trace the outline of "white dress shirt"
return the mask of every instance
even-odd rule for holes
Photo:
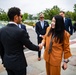
[[[42,29],[44,28],[44,21],[40,21]]]

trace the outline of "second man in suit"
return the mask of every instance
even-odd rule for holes
[[[65,12],[64,11],[60,11],[59,15],[61,15],[63,17],[65,25],[65,30],[70,33],[71,36],[73,33],[73,29],[72,22],[70,18],[66,18],[65,16]]]
[[[35,30],[37,34],[37,38],[38,44],[41,43],[42,39],[43,39],[46,32],[46,30],[49,25],[47,21],[44,21],[44,14],[42,13],[40,13],[39,17],[39,21],[36,23]],[[38,51],[38,61],[42,60],[41,59],[41,51]]]
[[[29,34],[28,33],[25,25],[21,23],[17,25],[19,26],[17,27],[24,29],[27,33],[28,38],[30,38]]]

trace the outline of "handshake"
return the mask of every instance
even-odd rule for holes
[[[42,43],[39,44],[38,47],[39,45],[39,50],[41,50],[44,45],[43,41]]]

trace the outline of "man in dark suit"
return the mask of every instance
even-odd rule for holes
[[[26,26],[24,24],[20,23],[19,25],[18,23],[19,28],[21,28],[25,30],[27,32]]]
[[[27,64],[25,56],[23,50],[23,45],[24,45],[28,48],[34,51],[37,51],[42,48],[41,47],[40,45],[38,46],[34,45],[29,39],[27,35],[27,32],[23,29],[19,28],[18,25],[21,21],[22,20],[21,15],[21,10],[20,9],[16,7],[11,7],[13,8],[10,8],[8,12],[8,16],[10,20],[10,22],[6,25],[8,26],[6,26],[1,29],[0,30],[0,48],[1,56],[4,66],[5,67],[8,74],[9,75],[26,75],[26,70]]]
[[[24,29],[27,33],[28,38],[30,38],[29,34],[28,33],[25,25],[21,23],[17,25],[19,26],[17,27]]]
[[[73,25],[74,32],[76,32],[76,20]]]
[[[60,13],[59,13],[64,19],[65,26],[66,32],[67,30],[70,34],[71,36],[73,33],[73,29],[72,22],[70,18],[66,18],[65,16],[65,12],[64,11],[60,11]]]
[[[39,15],[40,21],[37,22],[35,28],[35,32],[36,30],[37,36],[38,44],[41,43],[42,39],[43,39],[46,32],[46,30],[49,25],[47,21],[44,21],[44,14],[42,13],[40,13],[40,17]],[[38,61],[42,60],[41,59],[41,51],[38,51]]]
[[[29,39],[30,37],[28,33],[25,25],[21,23],[17,25],[19,26],[17,27],[24,29],[27,34],[27,35]],[[23,45],[23,48],[26,49],[25,45]]]

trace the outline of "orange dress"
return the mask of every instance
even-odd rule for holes
[[[71,56],[71,52],[70,52],[70,43],[69,43],[70,34],[67,31],[64,32],[64,42],[63,43],[60,43],[58,42],[58,43],[55,42],[55,38],[54,37],[52,42],[54,43],[52,44],[52,52],[50,54],[48,54],[48,50],[49,50],[50,42],[51,41],[51,35],[50,36],[47,36],[47,33],[49,32],[50,29],[50,27],[47,28],[47,31],[45,35],[45,38],[41,41],[44,42],[46,47],[44,52],[44,59],[46,61],[46,65],[50,65],[51,69],[50,72],[53,73],[53,72],[51,72],[51,71],[54,71],[54,74],[49,74],[49,75],[60,75],[60,73],[57,74],[57,73],[55,74],[55,70],[57,72],[57,71],[60,72],[60,66],[61,66],[62,56],[64,57],[64,59],[68,59]],[[46,70],[48,68],[48,66],[46,66]],[[54,70],[52,70],[53,68]],[[64,55],[64,56],[63,55]],[[47,75],[48,75],[48,74]]]

